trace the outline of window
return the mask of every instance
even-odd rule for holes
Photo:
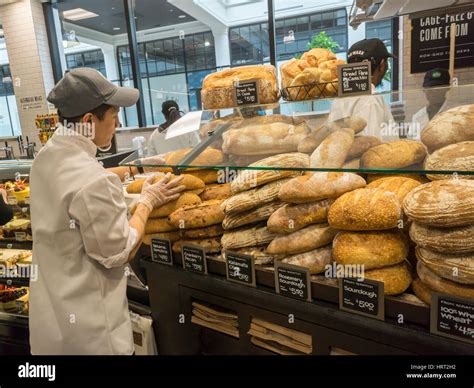
[[[68,69],[72,69],[80,67],[89,67],[94,68],[99,71],[105,76],[107,76],[106,72],[104,56],[101,49],[97,49],[78,53],[70,54],[66,54],[66,61]]]
[[[0,65],[0,137],[5,136],[16,136],[21,134],[21,130],[20,126],[15,96],[14,95],[13,82],[9,64]]]

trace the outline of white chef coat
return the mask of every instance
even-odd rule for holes
[[[367,127],[358,135],[374,136],[384,140],[398,138],[397,130],[388,130],[387,133],[382,133],[383,126],[392,126],[394,122],[392,113],[381,95],[373,95],[376,93],[375,86],[372,84],[372,95],[367,95],[342,98],[334,100],[328,117],[328,121],[333,121],[348,117],[357,116],[367,120]]]
[[[200,143],[200,139],[198,131],[196,131],[178,136],[169,139],[165,139],[166,133],[166,129],[160,133],[159,129],[156,129],[149,138],[147,154],[149,156],[161,155],[171,151],[174,151],[190,147],[194,147]]]
[[[69,129],[60,126],[34,160],[31,171],[31,215],[33,238],[33,265],[38,266],[38,280],[30,282],[30,305],[29,312],[31,354],[132,354],[134,350],[132,331],[126,295],[127,274],[127,259],[137,240],[137,231],[129,226],[121,182],[117,176],[106,171],[96,159],[96,147],[93,142]]]

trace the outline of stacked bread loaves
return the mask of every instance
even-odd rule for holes
[[[419,298],[430,304],[432,291],[438,292],[465,298],[474,298],[474,181],[461,179],[439,180],[419,186],[406,196],[404,203],[404,211],[413,221],[410,231],[410,237],[417,244],[416,255],[418,260],[417,269],[418,277],[413,286],[414,291]]]
[[[334,239],[332,252],[334,261],[338,264],[345,266],[359,266],[359,273],[364,272],[364,278],[383,282],[385,294],[392,295],[403,293],[410,285],[412,278],[409,264],[406,260],[408,255],[408,243],[404,235],[397,229],[401,216],[401,205],[397,193],[380,188],[362,188],[347,193],[338,198],[331,206],[328,213],[328,220],[331,227],[341,230]]]
[[[327,222],[328,209],[337,197],[346,192],[365,186],[365,180],[356,174],[346,173],[321,172],[302,176],[292,179],[281,186],[278,196],[280,200],[284,201],[285,205],[272,214],[267,223],[268,231],[278,233],[268,247],[268,252],[283,256],[282,262],[309,268],[311,273],[317,274],[325,271],[328,264],[332,263],[331,244],[336,232]]]

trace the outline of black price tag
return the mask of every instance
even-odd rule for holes
[[[310,274],[307,268],[296,266],[275,261],[275,277],[276,291],[278,294],[297,299],[311,301],[311,287]]]
[[[359,280],[355,278],[343,278],[339,280],[339,308],[343,310],[374,318],[381,320],[384,320],[384,285],[382,282],[378,282],[366,279],[362,280]]]
[[[259,104],[258,87],[258,80],[247,80],[245,81],[240,81],[235,83],[235,87],[236,105],[240,106],[243,105],[250,105]]]
[[[347,64],[338,66],[338,93],[339,97],[357,95],[372,94],[371,71],[371,66],[369,62],[359,62],[361,63]]]
[[[247,255],[243,255],[232,252],[225,252],[226,266],[226,274],[227,280],[255,287],[256,286],[255,269],[253,257]]]
[[[203,274],[207,274],[207,263],[205,251],[201,248],[196,246],[188,245],[183,245],[182,247],[183,269]]]
[[[472,300],[434,293],[433,292],[431,306],[431,320],[430,331],[435,334],[463,341],[474,345],[474,304]]]
[[[151,238],[151,253],[152,261],[155,262],[169,265],[173,265],[173,261],[171,248],[171,244],[169,240],[164,240],[156,238]]]

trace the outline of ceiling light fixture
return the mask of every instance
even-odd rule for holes
[[[186,15],[180,15],[177,17],[181,19],[186,18]]]
[[[120,27],[113,27],[114,32],[115,31],[119,31],[120,29]]]
[[[88,11],[82,8],[76,8],[74,9],[68,10],[63,12],[63,17],[66,19],[74,21],[86,19],[95,17],[99,16],[99,15],[93,12]]]
[[[207,47],[210,46],[210,42],[209,41],[205,41],[204,45]]]

